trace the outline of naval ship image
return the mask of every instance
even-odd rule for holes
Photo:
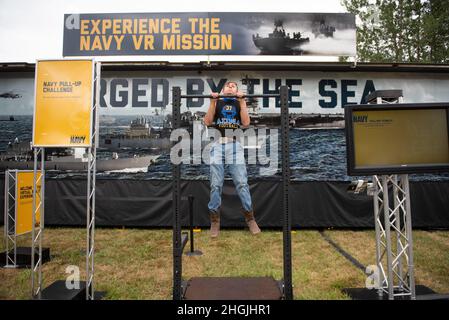
[[[105,134],[100,134],[100,148],[116,151],[126,149],[134,149],[138,148],[141,150],[147,149],[153,151],[163,149],[167,149],[171,147],[170,141],[171,123],[167,116],[162,126],[152,126],[149,120],[141,116],[131,121],[128,128],[125,132],[109,132]]]
[[[318,26],[318,24],[317,23],[314,27],[312,31],[316,38],[321,37],[325,37],[330,38],[328,37],[333,37],[334,33],[336,30],[337,29],[333,26],[326,24],[325,20],[323,19],[321,19]]]
[[[15,92],[10,91],[10,92],[1,93],[0,96],[0,98],[11,99],[18,99],[22,97],[22,95],[14,93]]]
[[[16,120],[15,120],[14,116],[11,116],[7,119],[0,118],[0,121],[18,121]]]
[[[291,128],[308,129],[327,129],[331,128],[336,129],[344,129],[344,114],[289,114],[289,125]],[[281,126],[279,113],[259,113],[250,111],[249,113],[252,124],[256,127],[260,127],[264,126],[269,127],[277,127]]]
[[[275,27],[272,33],[269,33],[267,37],[262,37],[258,34],[252,36],[253,40],[255,46],[261,50],[261,54],[272,55],[286,55],[301,54],[300,46],[310,41],[309,38],[302,37],[300,32],[294,32],[291,38],[290,33],[286,33],[284,29],[282,20],[275,20],[274,24]]]
[[[52,148],[47,151],[45,162],[45,170],[68,171],[78,171],[87,170],[88,162],[87,156],[85,148]],[[98,172],[126,170],[132,169],[146,172],[149,166],[155,163],[159,155],[129,155],[121,156],[118,152],[113,152],[109,155],[100,154],[97,150],[97,161],[96,168]],[[34,166],[33,153],[31,146],[31,141],[20,141],[16,138],[13,142],[9,142],[5,151],[0,154],[0,170],[13,169],[26,170],[33,170]]]

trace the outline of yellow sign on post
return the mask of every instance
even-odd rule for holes
[[[26,172],[17,171],[17,177],[16,175],[17,183],[16,204],[17,208],[16,215],[16,235],[24,234],[32,231],[32,224],[33,202],[33,179],[34,173],[26,171]],[[38,181],[36,194],[39,196],[41,187],[41,175],[42,174],[38,173],[37,180]],[[40,209],[36,215],[36,225],[39,225],[40,221]]]
[[[37,62],[35,84],[35,106],[33,124],[33,147],[89,147],[91,142],[94,62],[90,60],[42,60]]]

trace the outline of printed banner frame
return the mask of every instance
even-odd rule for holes
[[[64,14],[63,57],[95,56],[162,55],[237,55],[252,56],[256,55],[289,56],[295,55],[324,56],[356,56],[356,32],[355,15],[350,13],[270,12],[141,12],[137,13],[96,13]]]
[[[67,147],[71,148],[91,146],[93,123],[94,77],[95,59],[50,59],[36,61],[34,107],[33,116],[32,147]],[[79,67],[87,63],[89,68],[80,73]],[[74,76],[79,80],[67,79],[68,76]],[[65,110],[59,107],[65,104]],[[65,93],[72,93],[72,95],[62,95]],[[72,132],[66,132],[73,128]]]

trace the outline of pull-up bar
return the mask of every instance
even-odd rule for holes
[[[246,94],[241,97],[239,97],[236,95],[220,95],[216,98],[280,98],[280,94]],[[181,95],[180,98],[214,98],[212,95],[198,95],[192,94],[194,95]]]
[[[282,198],[283,226],[283,268],[282,291],[284,299],[293,300],[292,277],[291,236],[291,216],[289,210],[289,186],[290,182],[289,143],[289,104],[288,100],[289,90],[287,86],[281,86],[278,94],[268,94],[248,95],[242,96],[247,98],[254,97],[270,98],[273,97],[280,99],[281,136],[282,182]],[[180,164],[173,164],[173,187],[172,191],[173,209],[173,299],[178,300],[182,299],[184,296],[182,280],[182,253],[183,245],[181,233],[181,177]],[[172,119],[173,129],[178,129],[181,125],[181,99],[186,98],[211,98],[211,95],[181,95],[181,87],[173,87],[172,99],[173,107],[173,112]],[[238,96],[233,95],[231,96],[219,96],[229,98]]]

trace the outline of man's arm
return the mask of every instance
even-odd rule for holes
[[[237,96],[239,96],[238,100],[240,104],[240,119],[241,117],[242,126],[246,127],[250,125],[250,119],[247,108],[246,101],[243,97],[242,99],[243,93],[239,92],[238,91]]]
[[[216,107],[217,97],[218,97],[218,93],[211,93],[211,94],[213,98],[210,99],[210,105],[206,114],[204,118],[204,123],[207,127],[208,126],[212,125],[214,119]]]

